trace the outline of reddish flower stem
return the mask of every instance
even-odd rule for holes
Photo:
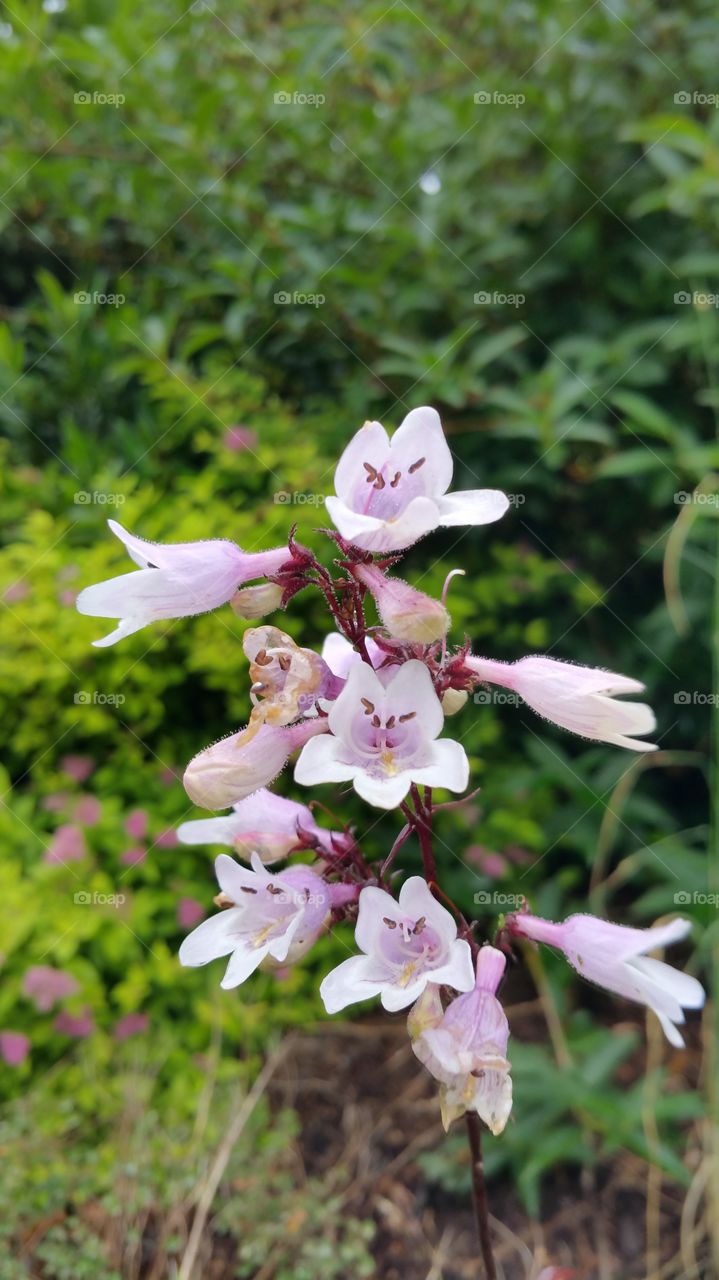
[[[489,1215],[482,1149],[482,1131],[481,1122],[476,1112],[466,1112],[466,1123],[471,1155],[473,1195],[476,1219],[484,1267],[485,1280],[497,1280],[489,1223]]]

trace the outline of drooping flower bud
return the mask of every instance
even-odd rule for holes
[[[425,992],[409,1014],[408,1027],[414,1053],[440,1083],[440,1104],[444,1128],[469,1111],[476,1111],[494,1134],[502,1133],[512,1107],[512,1087],[509,1063],[506,1056],[509,1033],[507,1018],[495,994],[506,965],[504,954],[490,946],[484,946],[478,953],[475,988],[454,1000],[444,1012],[437,990]]]
[[[236,592],[229,602],[236,615],[244,619],[251,620],[261,618],[278,609],[281,604],[284,589],[276,583],[266,582],[242,588]]]
[[[450,616],[443,604],[399,579],[388,576],[374,564],[359,564],[352,567],[354,576],[367,587],[374,597],[381,620],[391,635],[397,639],[413,643],[426,644],[442,639],[446,635],[450,622]]]
[[[468,698],[468,693],[464,690],[449,688],[443,694],[441,700],[442,707],[445,717],[450,717],[461,711],[467,702]]]
[[[177,836],[181,844],[222,844],[233,848],[248,862],[252,852],[256,852],[267,866],[287,856],[290,851],[303,847],[311,847],[332,852],[332,839],[344,839],[342,833],[334,833],[317,826],[311,811],[306,805],[300,804],[261,788],[253,794],[233,805],[233,812],[226,815],[189,821],[181,824],[177,831]]]
[[[188,765],[183,780],[188,797],[198,806],[213,809],[228,808],[261,788],[270,784],[285,765],[291,753],[316,735],[326,732],[328,728],[327,719],[313,719],[287,727],[264,724],[258,721],[210,746],[193,758]]]

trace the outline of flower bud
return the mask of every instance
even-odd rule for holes
[[[464,690],[450,688],[446,690],[441,699],[442,708],[446,718],[458,713],[465,705],[468,699],[468,693]]]
[[[230,601],[231,608],[239,617],[250,620],[258,619],[280,608],[284,589],[276,583],[266,582],[242,588],[236,592]]]
[[[304,723],[286,727],[264,724],[258,721],[210,746],[193,758],[187,767],[183,781],[188,796],[198,806],[213,809],[227,808],[271,783],[287,762],[290,754],[318,733],[326,732],[328,725],[326,719],[315,719]]]
[[[414,643],[427,644],[441,639],[446,635],[450,622],[450,616],[443,604],[399,579],[389,577],[375,565],[361,564],[353,567],[354,576],[370,590],[375,600],[381,620],[391,635],[397,639]]]

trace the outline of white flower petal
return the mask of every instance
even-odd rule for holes
[[[351,506],[357,487],[366,483],[365,461],[379,471],[387,458],[390,448],[389,438],[384,427],[378,421],[368,421],[356,433],[345,448],[336,467],[334,480],[336,493],[341,500]]]
[[[366,956],[353,956],[339,965],[326,976],[320,986],[320,994],[328,1014],[335,1013],[354,1003],[360,1002],[377,995],[382,989],[381,983],[365,978],[368,962]]]
[[[393,775],[382,776],[369,773],[359,769],[355,769],[353,776],[354,789],[361,798],[374,806],[389,810],[397,807],[402,802],[409,791],[413,774],[409,771],[401,771]]]
[[[492,489],[460,491],[438,498],[437,503],[439,511],[439,524],[443,527],[466,526],[476,526],[493,522],[501,518],[508,511],[509,501],[503,491]]]
[[[432,763],[424,767],[412,769],[412,779],[419,785],[444,788],[453,792],[463,792],[469,783],[469,762],[465,751],[461,744],[451,739],[442,739],[432,744]]]
[[[444,715],[440,701],[436,694],[429,670],[423,662],[413,659],[396,668],[387,689],[386,709],[390,714],[394,713],[399,720],[399,715],[414,712],[420,720],[423,734],[429,739],[436,738],[444,726]]]
[[[475,981],[475,976],[471,950],[467,941],[463,939],[458,939],[451,944],[450,955],[446,963],[432,972],[432,981],[441,984],[449,985],[459,992],[467,992],[473,989]]]
[[[451,483],[453,471],[453,459],[443,431],[439,415],[433,407],[423,406],[410,411],[394,434],[391,441],[391,462],[404,473],[421,458],[426,459],[420,471],[425,484],[425,492],[436,498],[445,493]]]
[[[327,734],[310,740],[303,748],[295,765],[294,778],[297,783],[309,786],[329,782],[344,782],[353,780],[357,766],[344,763],[340,757],[342,745],[338,739]]]
[[[228,964],[225,974],[220,984],[223,989],[231,989],[241,984],[255,972],[268,952],[268,947],[238,947],[233,953]]]
[[[228,908],[204,921],[184,939],[179,951],[179,958],[182,965],[193,967],[200,966],[220,957],[230,954],[237,946],[238,935],[237,931],[240,913],[236,908]]]

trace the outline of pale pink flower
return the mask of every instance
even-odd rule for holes
[[[330,709],[328,722],[331,734],[314,740],[304,747],[295,767],[295,780],[304,786],[325,782],[352,782],[359,795],[373,805],[388,809],[398,807],[414,783],[460,791],[467,787],[469,769],[466,754],[460,743],[449,740],[436,741],[445,719],[427,667],[416,659],[388,669],[386,686],[369,664],[361,662],[351,666],[346,685]]]
[[[116,1024],[113,1033],[114,1039],[121,1042],[135,1035],[143,1033],[149,1028],[149,1019],[147,1014],[134,1012],[123,1016]]]
[[[705,993],[697,979],[646,953],[684,939],[691,929],[691,922],[680,918],[646,929],[638,929],[609,923],[587,914],[573,915],[562,923],[554,923],[521,911],[507,917],[507,926],[513,934],[550,945],[562,951],[574,968],[585,978],[611,992],[642,1004],[654,1011],[670,1043],[677,1048],[683,1047],[684,1041],[677,1027],[685,1022],[683,1009],[698,1009],[704,1005]]]
[[[79,783],[83,783],[93,772],[96,766],[96,762],[92,757],[80,755],[67,755],[60,760],[60,767],[63,772]]]
[[[84,1039],[93,1033],[95,1029],[94,1021],[90,1010],[86,1008],[82,1014],[74,1015],[64,1010],[55,1018],[53,1026],[57,1033],[76,1039]]]
[[[22,990],[27,997],[33,1000],[37,1009],[42,1012],[48,1012],[57,1003],[79,991],[78,983],[72,975],[48,966],[33,966],[26,971],[23,979]]]
[[[373,595],[381,620],[391,636],[406,642],[428,644],[441,639],[446,635],[450,621],[449,613],[443,604],[399,579],[387,575],[374,564],[358,564],[353,567],[353,574]]]
[[[326,498],[327,511],[342,536],[359,547],[376,552],[389,552],[404,549],[439,526],[479,525],[498,520],[509,506],[507,496],[497,490],[471,490],[447,495],[453,472],[453,459],[443,433],[439,416],[433,408],[423,407],[411,410],[390,440],[380,422],[366,422],[344,450],[335,472],[336,497]]]
[[[73,824],[63,824],[55,831],[50,845],[46,851],[43,860],[49,863],[64,863],[81,860],[85,857],[87,852],[84,833],[80,827]]]
[[[333,674],[341,680],[346,682],[350,669],[355,665],[363,661],[362,656],[345,637],[338,632],[332,632],[326,636],[321,649],[321,656]],[[377,669],[385,660],[387,655],[370,636],[366,641],[367,652],[373,667]]]
[[[8,1066],[15,1067],[22,1065],[28,1055],[31,1046],[29,1038],[23,1033],[5,1030],[0,1032],[0,1056]]]
[[[124,824],[124,828],[127,834],[134,839],[144,839],[147,833],[149,820],[148,813],[142,809],[134,809],[126,818]]]
[[[253,705],[252,719],[259,719],[268,724],[287,725],[303,716],[316,714],[317,701],[336,698],[343,684],[334,676],[321,656],[309,649],[299,647],[289,635],[270,624],[246,630],[243,639],[243,648],[250,662],[251,694]]]
[[[246,553],[230,540],[212,540],[171,544],[152,543],[134,536],[113,520],[108,520],[109,527],[123,543],[132,559],[140,566],[139,571],[113,578],[85,589],[78,595],[76,607],[82,615],[120,619],[117,628],[105,638],[93,642],[96,647],[106,647],[159,619],[186,617],[209,611],[230,600],[239,586],[248,581],[274,574],[291,558],[287,547],[256,553]]]
[[[330,886],[306,866],[290,867],[278,874],[269,874],[256,854],[251,857],[251,871],[223,853],[215,862],[217,878],[222,892],[233,904],[202,923],[182,943],[179,954],[181,964],[188,966],[199,966],[229,954],[230,958],[221,986],[228,990],[245,981],[262,963],[275,964],[293,963],[307,951],[322,930],[333,906],[349,900],[357,891],[351,886]]]
[[[70,792],[55,792],[49,794],[42,800],[42,808],[49,812],[60,812],[68,808],[71,798]]]
[[[507,1051],[509,1028],[506,1016],[495,994],[504,972],[506,962],[503,954],[491,946],[483,946],[478,954],[475,986],[472,990],[456,999],[444,1011],[437,986],[427,988],[409,1015],[408,1026],[414,1053],[441,1085],[440,1102],[444,1129],[468,1111],[476,1111],[494,1134],[502,1133],[512,1107],[512,1086]]]
[[[421,995],[428,983],[445,984],[459,991],[469,991],[475,982],[469,943],[457,938],[457,926],[451,914],[433,897],[425,880],[415,875],[403,884],[398,901],[385,891],[373,886],[364,887],[360,895],[355,940],[363,955],[350,957],[327,975],[320,986],[320,993],[328,1013],[335,1013],[354,1003],[379,995],[384,1008],[391,1012],[406,1008]]]
[[[286,727],[251,722],[248,726],[200,752],[188,765],[183,779],[186,792],[192,801],[199,806],[210,809],[220,809],[229,807],[271,783],[284,767],[291,754],[315,735],[327,733],[328,725],[327,719],[311,719]]]
[[[219,844],[233,847],[247,862],[252,852],[256,852],[264,864],[268,865],[286,857],[291,850],[302,847],[302,837],[308,837],[327,847],[333,834],[318,827],[309,808],[262,788],[233,806],[233,813],[217,817],[182,823],[176,832],[181,844]]]
[[[639,751],[656,751],[656,745],[637,740],[637,736],[651,733],[656,724],[653,712],[647,704],[631,701],[617,701],[617,695],[643,692],[645,686],[639,681],[607,671],[560,661],[544,656],[528,656],[512,664],[471,656],[467,660],[467,666],[483,681],[500,685],[516,692],[535,712],[551,722],[586,738]]]
[[[26,582],[21,579],[9,585],[3,592],[3,597],[4,602],[10,605],[21,601],[29,595],[29,588]]]
[[[181,928],[190,929],[204,919],[207,913],[204,905],[195,899],[184,897],[179,900],[176,913],[178,923]]]

